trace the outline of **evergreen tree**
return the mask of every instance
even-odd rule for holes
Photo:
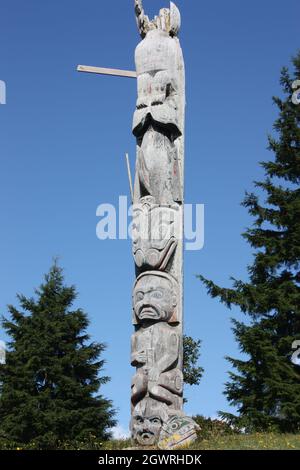
[[[184,383],[190,385],[199,385],[204,371],[205,370],[197,365],[200,354],[201,340],[194,340],[191,336],[183,335],[183,375]]]
[[[55,446],[60,441],[86,438],[91,434],[100,439],[106,439],[110,436],[109,429],[115,425],[114,412],[111,402],[97,394],[100,386],[108,381],[108,377],[99,375],[103,367],[104,361],[99,359],[105,347],[102,343],[89,343],[89,336],[86,332],[89,322],[87,316],[81,309],[70,310],[77,295],[75,286],[67,287],[64,283],[62,269],[55,263],[45,277],[45,281],[36,291],[36,299],[18,295],[22,311],[9,305],[10,320],[3,318],[2,323],[5,330],[10,339],[5,365],[0,365],[0,435],[16,442],[27,443],[34,440],[44,447]]]
[[[238,417],[228,413],[220,413],[223,417],[250,430],[266,430],[272,428],[282,431],[294,432],[300,429],[300,367],[291,361],[293,341],[300,339],[300,193],[299,185],[300,179],[300,106],[292,103],[291,98],[293,91],[292,84],[296,79],[300,80],[300,52],[293,60],[294,70],[292,78],[287,68],[283,68],[280,81],[284,94],[284,98],[272,98],[279,109],[279,116],[274,125],[277,138],[269,137],[269,148],[275,155],[274,160],[260,163],[265,171],[265,180],[254,184],[266,195],[265,205],[261,205],[259,196],[247,192],[243,204],[255,219],[252,229],[248,229],[243,235],[249,244],[255,249],[253,264],[248,267],[249,282],[233,279],[233,289],[222,288],[211,281],[199,276],[206,286],[210,295],[218,298],[229,308],[233,305],[238,306],[247,316],[248,320],[247,324],[233,320],[233,330],[241,351],[247,354],[248,360],[228,359],[237,372],[230,372],[230,379],[226,386],[225,393],[230,403],[237,407]]]

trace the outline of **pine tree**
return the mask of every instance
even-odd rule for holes
[[[97,394],[100,386],[108,381],[108,377],[99,375],[105,362],[99,359],[105,347],[102,343],[89,343],[89,336],[86,332],[89,322],[87,316],[81,309],[70,310],[77,295],[74,286],[69,287],[65,285],[62,269],[55,263],[45,277],[45,281],[36,291],[36,299],[18,295],[22,312],[13,306],[9,306],[10,319],[2,319],[3,326],[10,339],[5,365],[0,365],[0,436],[16,442],[27,443],[34,440],[43,447],[56,446],[58,441],[87,438],[91,434],[100,439],[106,439],[110,436],[109,429],[115,425],[114,412],[111,402]]]
[[[238,416],[228,413],[220,413],[232,423],[245,427],[247,431],[274,429],[285,432],[297,432],[300,428],[300,367],[291,361],[293,341],[300,339],[300,193],[299,185],[300,179],[300,105],[293,104],[291,98],[293,92],[292,83],[300,78],[300,50],[293,62],[294,67],[293,78],[287,68],[283,68],[280,81],[284,95],[283,99],[276,97],[272,99],[279,109],[279,116],[274,125],[276,138],[269,136],[269,148],[275,155],[274,160],[260,163],[266,172],[264,181],[254,183],[266,197],[265,204],[261,205],[259,196],[247,192],[243,204],[255,219],[253,226],[242,235],[255,250],[253,264],[248,267],[249,283],[232,278],[233,285],[231,289],[221,287],[199,275],[212,297],[217,297],[229,308],[233,305],[237,305],[249,320],[245,323],[233,320],[233,330],[241,351],[247,355],[247,360],[227,358],[236,370],[230,373],[230,379],[226,385],[225,394],[231,404],[237,406]]]

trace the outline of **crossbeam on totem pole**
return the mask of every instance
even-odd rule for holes
[[[124,70],[118,69],[104,68],[92,66],[82,65],[78,65],[77,67],[77,71],[80,72],[93,73],[102,75],[106,75],[122,77],[129,78],[137,78],[137,76],[136,71]]]

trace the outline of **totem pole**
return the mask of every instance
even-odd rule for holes
[[[133,324],[135,329],[131,343],[131,363],[137,370],[132,380],[131,401],[132,416],[131,421],[132,437],[136,444],[144,446],[157,445],[162,448],[172,448],[195,439],[197,426],[191,419],[185,416],[182,410],[183,398],[183,348],[182,343],[183,323],[183,228],[184,190],[184,129],[185,107],[185,76],[183,56],[178,37],[181,19],[179,9],[171,2],[169,9],[162,9],[152,22],[145,14],[141,0],[135,0],[135,11],[139,30],[142,40],[137,47],[135,54],[138,96],[133,119],[133,131],[137,144],[136,169],[133,196],[133,254],[136,271],[136,279],[133,290]]]
[[[135,181],[133,193],[133,221],[132,225],[133,253],[136,271],[136,279],[133,291],[133,306],[132,317],[135,330],[131,343],[131,365],[136,368],[131,387],[131,431],[134,442],[141,446],[157,445],[161,448],[174,448],[192,441],[196,438],[197,424],[183,413],[183,348],[182,344],[183,324],[183,251],[184,187],[184,129],[185,107],[185,76],[183,56],[178,37],[181,20],[179,9],[171,1],[169,9],[163,8],[152,21],[145,14],[141,0],[134,0],[137,23],[142,40],[135,50],[136,71],[113,69],[78,64],[77,71],[131,78],[137,78],[138,97],[133,120],[133,133],[136,138],[137,148]]]

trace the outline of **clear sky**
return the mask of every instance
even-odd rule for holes
[[[76,64],[85,64],[134,70],[134,50],[139,40],[133,9],[133,0],[117,0],[108,2],[101,0],[1,0],[0,77],[7,85],[7,105],[0,105],[0,201],[1,221],[0,244],[0,312],[5,315],[7,303],[16,303],[16,292],[30,296],[50,266],[53,256],[59,256],[68,282],[76,285],[79,292],[77,304],[88,312],[91,322],[89,330],[94,340],[107,342],[106,371],[112,380],[101,392],[114,401],[121,428],[127,429],[129,418],[129,394],[132,369],[129,363],[131,324],[131,289],[134,279],[134,272],[130,241],[99,241],[96,236],[96,207],[102,203],[117,204],[119,195],[128,195],[128,183],[124,155],[128,150],[133,167],[136,143],[131,133],[131,123],[136,97],[136,80],[76,73]],[[203,341],[201,361],[205,374],[200,387],[186,388],[187,412],[215,416],[218,410],[229,409],[223,392],[229,366],[223,356],[239,354],[230,327],[230,315],[242,318],[237,310],[230,312],[216,300],[210,299],[195,275],[200,273],[225,286],[230,286],[229,276],[247,279],[246,265],[251,261],[251,249],[239,234],[252,222],[250,216],[240,205],[245,189],[252,190],[252,180],[263,177],[257,162],[272,157],[267,150],[267,137],[277,113],[270,97],[280,94],[279,73],[299,47],[299,0],[206,1],[196,0],[176,0],[182,16],[181,42],[185,55],[187,88],[186,143],[186,203],[205,203],[205,245],[203,250],[185,254],[185,332]],[[164,0],[144,0],[145,8],[151,16],[168,3]],[[0,339],[5,340],[5,334],[0,329]]]

